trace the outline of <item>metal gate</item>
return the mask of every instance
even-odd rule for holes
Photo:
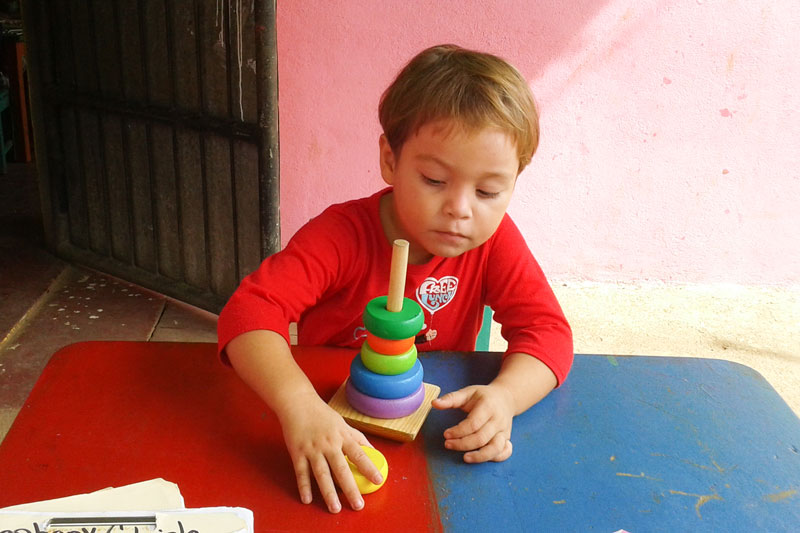
[[[217,313],[242,278],[280,246],[279,221],[277,78],[275,0],[27,0],[23,5],[34,128],[47,245],[60,257],[96,268]]]

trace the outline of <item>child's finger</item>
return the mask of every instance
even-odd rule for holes
[[[355,464],[359,472],[373,483],[378,485],[383,481],[380,473],[378,469],[372,461],[366,454],[360,445],[354,444],[349,447],[346,443],[344,452],[350,460]]]
[[[310,460],[312,470],[318,486],[330,513],[337,513],[341,510],[341,506],[327,459],[321,454],[319,454]]]
[[[472,434],[480,430],[491,418],[491,411],[484,407],[478,406],[470,412],[467,417],[455,426],[449,428],[444,431],[444,435],[445,439],[459,439]]]
[[[349,466],[344,456],[340,451],[328,457],[328,462],[338,484],[344,494],[352,509],[359,510],[363,508],[364,502]]]
[[[461,408],[467,405],[472,396],[472,390],[470,386],[466,388],[460,389],[446,394],[441,397],[436,399],[432,402],[432,406],[438,409]]]
[[[506,436],[502,433],[497,433],[484,446],[472,449],[474,450],[464,454],[464,461],[468,463],[479,463],[496,460],[506,451],[506,443],[509,442]]]
[[[312,492],[309,463],[305,457],[299,457],[293,460],[293,464],[295,472],[296,480],[300,497],[302,503],[307,504],[311,503],[312,499]]]
[[[499,433],[497,429],[490,424],[485,424],[474,431],[462,437],[454,438],[447,438],[445,441],[445,447],[449,449],[461,451],[470,451],[479,449],[489,444],[495,435]],[[499,448],[496,453],[499,453]]]

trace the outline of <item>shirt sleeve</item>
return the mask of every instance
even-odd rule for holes
[[[573,361],[573,346],[571,329],[555,296],[543,272],[530,251],[523,237],[507,214],[493,237],[486,274],[486,302],[494,311],[495,320],[501,324],[501,334],[508,342],[507,355],[511,353],[526,353],[542,361],[553,371],[560,386],[566,378]]]
[[[225,348],[230,341],[239,335],[254,330],[268,330],[278,332],[289,343],[289,323],[298,321],[303,311],[314,305],[337,277],[340,270],[342,256],[339,238],[350,221],[329,210],[308,222],[293,236],[285,248],[265,259],[258,269],[244,278],[221,312],[218,321],[218,351],[223,362],[229,363]]]

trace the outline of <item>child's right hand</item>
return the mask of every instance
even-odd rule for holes
[[[358,467],[359,471],[374,483],[379,485],[382,479],[378,470],[362,449],[361,445],[371,446],[363,434],[346,423],[342,417],[315,394],[310,394],[303,398],[299,398],[293,409],[280,417],[285,442],[293,463],[301,501],[306,504],[312,501],[311,475],[313,475],[330,512],[336,513],[342,510],[335,484],[339,485],[353,510],[363,509],[364,502],[346,460],[345,455]]]
[[[254,330],[240,335],[229,342],[226,348],[231,363],[239,375],[276,413],[281,424],[285,442],[294,466],[301,501],[308,504],[312,501],[311,478],[313,474],[329,510],[334,513],[339,512],[341,507],[335,485],[339,485],[354,511],[363,508],[364,503],[346,459],[345,453],[364,476],[377,485],[381,482],[380,473],[360,446],[370,444],[362,433],[347,425],[343,418],[320,398],[306,376],[296,363],[285,339],[277,333],[264,330]]]

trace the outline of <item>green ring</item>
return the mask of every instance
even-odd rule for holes
[[[412,346],[409,350],[401,354],[395,355],[387,355],[376,352],[369,346],[367,342],[364,342],[361,349],[360,354],[362,362],[367,369],[377,374],[386,375],[397,375],[406,372],[412,368],[417,358],[417,351],[416,346]]]
[[[380,296],[368,301],[363,316],[364,324],[367,330],[374,335],[388,340],[400,340],[416,336],[422,328],[424,323],[424,317],[421,307],[415,301],[404,297],[401,311],[393,312],[386,310],[387,296]]]

